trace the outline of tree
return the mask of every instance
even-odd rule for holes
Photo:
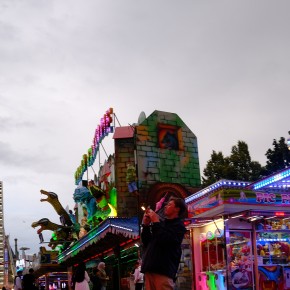
[[[284,137],[281,137],[279,141],[278,142],[275,138],[273,141],[272,146],[273,144],[273,149],[268,149],[265,155],[267,155],[266,156],[268,160],[266,161],[265,174],[268,175],[274,173],[287,167],[290,165],[290,152]]]
[[[260,178],[262,169],[262,166],[256,161],[252,161],[251,158],[248,148],[248,145],[243,141],[238,141],[237,145],[232,147],[232,149],[230,159],[230,166],[231,170],[229,175],[228,178],[230,178],[234,180],[247,181],[254,181]]]
[[[211,155],[211,159],[208,161],[206,166],[203,172],[206,178],[202,177],[202,181],[203,187],[205,187],[223,178],[227,175],[226,172],[228,169],[229,163],[229,159],[224,157],[222,153],[223,152],[218,152],[214,151]]]
[[[263,169],[259,162],[251,160],[251,157],[248,149],[248,145],[243,141],[238,141],[238,143],[232,147],[231,154],[229,157],[224,157],[221,151],[217,153],[213,151],[211,158],[207,163],[203,173],[205,177],[202,177],[202,182],[203,188],[221,179],[225,179],[243,181],[254,181],[260,178],[262,173]]]

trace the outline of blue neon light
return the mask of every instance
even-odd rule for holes
[[[219,188],[223,188],[224,187],[228,188],[232,187],[241,188],[245,187],[251,183],[247,182],[235,181],[227,180],[221,180],[208,187],[186,198],[185,199],[186,204],[187,204],[201,197],[205,196]]]
[[[283,179],[289,176],[290,176],[290,169],[289,169],[277,174],[273,176],[267,178],[261,181],[256,183],[254,186],[254,190],[259,189],[266,186]],[[280,186],[275,185],[272,185],[272,187],[278,187]],[[286,185],[285,185],[283,186],[288,186]]]

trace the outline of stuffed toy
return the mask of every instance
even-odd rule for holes
[[[273,255],[280,256],[281,254],[281,248],[280,250],[281,246],[279,243],[275,243],[272,245],[273,249]]]

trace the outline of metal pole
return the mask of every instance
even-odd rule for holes
[[[120,257],[118,257],[118,290],[121,290],[121,281],[120,266]]]

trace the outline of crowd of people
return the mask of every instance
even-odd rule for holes
[[[73,289],[76,290],[106,290],[107,284],[109,278],[106,272],[105,268],[106,266],[104,262],[100,262],[97,267],[93,269],[92,275],[90,277],[86,269],[85,263],[81,262],[76,268],[76,269],[73,276]]]
[[[24,276],[22,270],[18,270],[17,273],[17,275],[14,280],[14,290],[34,290],[38,289],[36,281],[34,274],[34,269],[32,268],[30,268],[28,272]],[[2,290],[6,290],[6,288],[2,286]]]

